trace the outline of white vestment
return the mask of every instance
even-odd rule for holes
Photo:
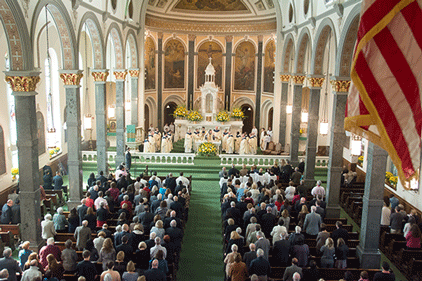
[[[186,153],[190,153],[192,152],[192,148],[193,138],[192,134],[188,134],[188,132],[185,136],[184,144],[185,152]]]

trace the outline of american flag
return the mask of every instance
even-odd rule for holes
[[[345,129],[366,138],[386,150],[397,168],[399,177],[405,187],[405,182],[417,177],[420,165],[422,114],[421,100],[422,94],[422,0],[363,0],[362,5],[361,17],[351,74],[352,82],[348,98],[346,110]]]

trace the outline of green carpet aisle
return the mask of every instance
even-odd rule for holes
[[[211,180],[195,180],[195,176],[193,176],[193,188],[191,196],[189,215],[189,219],[185,231],[179,269],[177,276],[177,280],[223,280],[224,276],[222,258],[222,248],[221,223],[219,197],[218,173],[213,172],[203,176],[215,179]],[[210,165],[215,166],[219,164],[219,160],[209,160],[195,159],[195,168],[204,167]]]

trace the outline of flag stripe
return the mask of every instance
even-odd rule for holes
[[[415,128],[418,132],[419,136],[421,131],[422,117],[421,103],[419,97],[419,87],[414,75],[406,59],[390,32],[388,28],[385,28],[373,38],[380,52],[384,58],[391,72],[392,76],[386,75],[377,81],[381,82],[384,79],[389,79],[388,77],[397,81],[411,109],[415,123]],[[389,92],[392,93],[391,89],[386,89],[382,92],[386,95],[389,95]],[[376,63],[377,68],[381,69],[387,73],[387,69],[380,67],[379,62]]]
[[[416,41],[421,49],[422,49],[422,34],[421,30],[422,24],[422,12],[421,8],[416,1],[403,9],[401,13],[407,22],[408,25],[412,31],[412,33]]]
[[[391,118],[394,114],[376,80],[372,73],[369,69],[369,66],[363,56],[359,56],[355,67],[358,74],[367,92],[369,97],[372,101],[381,119],[384,120],[389,117],[390,117],[388,129],[387,126],[385,129],[399,157],[402,161],[402,167],[405,172],[405,176],[411,175],[405,171],[414,170],[410,159],[410,155],[406,145],[402,145],[406,143],[405,142],[403,134],[401,130],[400,126],[395,118]]]
[[[371,50],[371,55],[367,57],[366,61],[372,74],[377,82],[379,87],[392,110],[393,114],[394,115],[381,117],[383,114],[378,114],[387,130],[390,125],[389,120],[395,118],[401,129],[400,129],[406,142],[403,145],[407,146],[411,157],[413,166],[417,168],[419,161],[419,154],[418,150],[420,142],[420,135],[418,133],[413,114],[408,114],[413,111],[411,108],[412,104],[408,102],[399,84],[395,78],[394,74],[389,66],[385,56],[383,58],[381,50],[374,40],[371,40],[366,47]],[[375,103],[378,112],[384,106],[383,104],[377,105]],[[416,100],[420,100],[418,96]],[[381,69],[384,71],[379,71]]]

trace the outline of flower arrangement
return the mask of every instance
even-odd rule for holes
[[[200,121],[204,118],[203,117],[198,111],[192,111],[187,115],[187,119],[190,121]]]
[[[173,114],[174,117],[184,117],[188,115],[189,113],[185,106],[179,105],[175,110]]]
[[[393,176],[389,178],[389,181],[391,185],[396,186],[398,181],[398,177],[397,176]]]
[[[230,116],[228,112],[224,111],[220,111],[217,115],[216,120],[220,122],[226,122],[230,120]]]
[[[235,119],[244,119],[245,117],[244,113],[241,108],[234,108],[231,114],[231,117]]]
[[[364,156],[362,155],[358,157],[358,165],[361,166],[362,166],[364,158]]]
[[[16,180],[16,177],[19,173],[19,168],[12,168],[11,171],[12,176],[12,180]]]
[[[217,153],[217,147],[213,144],[209,142],[204,142],[199,146],[198,151],[199,155],[204,156],[215,156]]]
[[[303,130],[301,128],[299,131],[300,134],[303,134]]]
[[[389,181],[390,178],[394,176],[391,172],[386,172],[385,175],[385,180],[388,181]]]
[[[53,147],[55,148],[51,148],[49,151],[49,154],[50,158],[54,156],[54,155],[59,153],[60,152],[60,148],[58,147]]]

